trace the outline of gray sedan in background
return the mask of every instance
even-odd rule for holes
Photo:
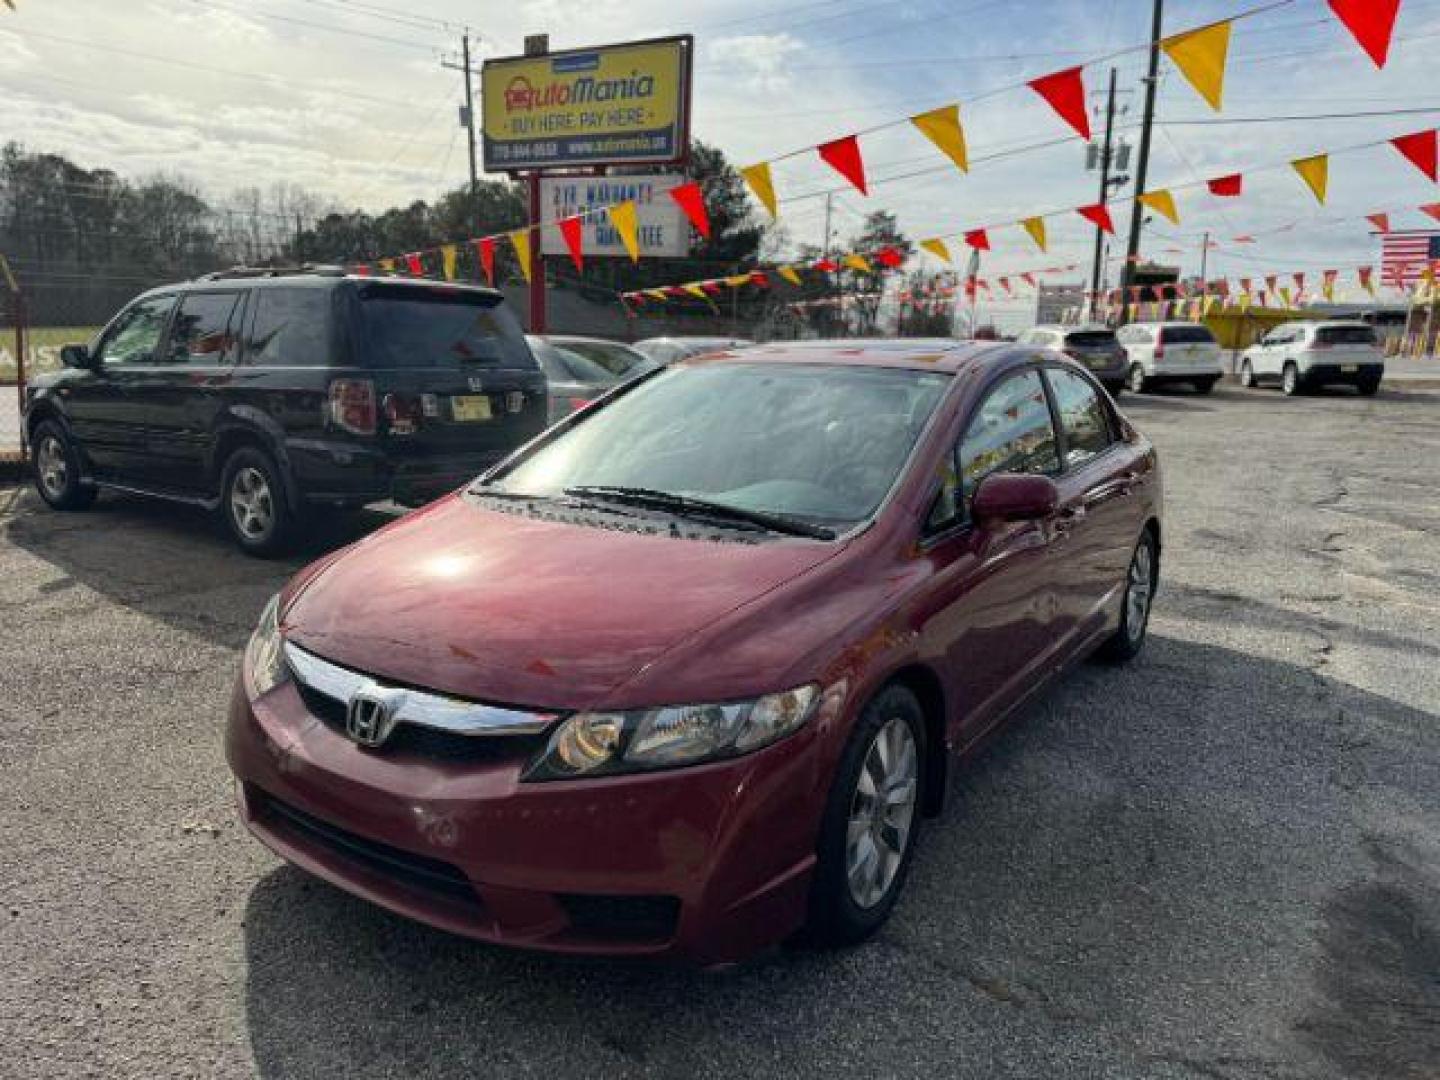
[[[1127,351],[1118,341],[1115,331],[1105,326],[1097,325],[1039,325],[1021,333],[1017,340],[1019,344],[1055,349],[1067,355],[1087,368],[1116,398],[1123,391],[1129,366]]]
[[[703,354],[752,345],[752,341],[746,339],[718,337],[657,337],[637,342],[633,347],[659,365],[666,365]]]

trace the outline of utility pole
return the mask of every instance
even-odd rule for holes
[[[482,230],[480,220],[476,133],[469,34],[467,30],[462,35],[462,63],[458,65],[442,60],[442,67],[461,72],[464,82],[464,92],[465,104],[461,110],[460,121],[467,130],[469,157],[470,192],[473,218],[473,227],[478,235]]]
[[[1101,152],[1100,171],[1100,195],[1099,200],[1102,205],[1108,203],[1112,157],[1112,142],[1116,100],[1117,70],[1113,66],[1110,70],[1104,141]],[[1098,225],[1095,230],[1095,241],[1091,282],[1090,311],[1090,321],[1096,321],[1099,307],[1099,294],[1101,287],[1102,260],[1105,232]]]
[[[1210,233],[1208,230],[1203,233],[1200,269],[1200,277],[1202,288],[1205,286],[1207,280],[1208,258],[1208,252],[1210,245]]]
[[[822,258],[827,261],[831,259],[831,225],[833,205],[833,192],[826,194],[825,204],[824,233],[822,248]],[[832,325],[844,326],[841,317],[841,309],[842,289],[840,283],[839,271],[835,270],[832,275],[833,284],[831,299],[835,301],[831,316]]]
[[[1122,274],[1122,288],[1129,290],[1137,268],[1144,208],[1137,197],[1146,192],[1149,159],[1158,83],[1160,44],[1163,33],[1163,0],[1154,0],[1148,71],[1134,191],[1137,199],[1133,201],[1126,261]]]

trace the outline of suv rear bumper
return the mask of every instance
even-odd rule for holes
[[[1316,363],[1312,362],[1301,369],[1300,374],[1304,381],[1312,385],[1358,383],[1373,381],[1378,382],[1383,378],[1385,367],[1383,363],[1357,363],[1353,364],[1335,363]]]
[[[471,481],[507,456],[507,452],[433,455],[399,460],[382,450],[353,443],[294,440],[286,446],[299,501],[312,505],[355,506],[392,499],[406,506],[427,503]]]

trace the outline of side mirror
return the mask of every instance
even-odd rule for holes
[[[971,509],[974,520],[983,526],[995,523],[1029,521],[1045,518],[1055,512],[1059,503],[1059,492],[1054,482],[1047,476],[1004,473],[995,473],[982,480],[974,496]]]
[[[62,345],[61,352],[61,359],[64,366],[70,368],[85,369],[92,366],[92,359],[87,346],[78,344]]]

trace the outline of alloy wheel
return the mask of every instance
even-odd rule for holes
[[[861,909],[872,909],[886,897],[902,865],[912,829],[918,786],[918,748],[909,724],[899,716],[892,716],[877,733],[867,752],[851,802],[846,841],[846,878],[851,897]]]
[[[264,474],[256,467],[246,466],[237,471],[232,482],[230,494],[230,504],[232,517],[239,531],[248,539],[257,540],[267,535],[274,525],[275,510],[270,486]]]
[[[1131,368],[1129,376],[1129,387],[1132,392],[1137,393],[1144,392],[1146,377],[1143,369],[1138,363]]]
[[[36,465],[37,475],[44,493],[50,500],[59,500],[63,498],[68,484],[69,476],[68,462],[64,447],[55,435],[46,435],[41,440],[36,453]]]
[[[1154,552],[1149,542],[1142,542],[1136,549],[1129,571],[1126,599],[1126,632],[1132,644],[1139,641],[1145,630],[1154,591]]]

